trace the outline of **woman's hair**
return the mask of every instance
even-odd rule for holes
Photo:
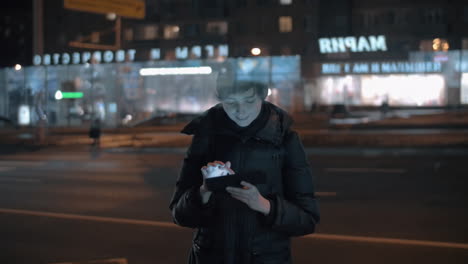
[[[220,100],[222,100],[228,97],[229,95],[238,93],[242,93],[247,91],[252,88],[254,89],[255,93],[256,94],[263,100],[267,97],[268,93],[268,87],[266,84],[258,82],[250,81],[237,81],[239,82],[235,82],[230,85],[226,85],[218,84],[216,90],[216,97]]]

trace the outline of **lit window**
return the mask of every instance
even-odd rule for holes
[[[292,4],[292,0],[281,0],[279,1],[281,5],[288,5]]]
[[[138,40],[152,40],[158,38],[158,27],[155,25],[141,25],[137,27],[136,26],[135,39]]]
[[[420,42],[420,50],[423,51],[429,52],[436,51],[448,51],[450,48],[450,46],[447,40],[445,39],[436,38],[432,40],[424,40]]]
[[[164,28],[164,38],[167,39],[172,39],[177,38],[179,37],[179,33],[180,29],[179,26],[175,25],[166,25]]]
[[[124,40],[128,41],[132,41],[133,39],[133,30],[132,28],[128,28],[124,30],[123,34]]]
[[[146,40],[156,39],[158,36],[158,27],[155,25],[146,25],[144,28],[143,38]]]
[[[228,28],[227,22],[223,21],[219,22],[208,22],[206,25],[206,32],[212,34],[223,35],[227,34]]]
[[[279,32],[283,32],[283,33],[287,32],[291,32],[293,28],[292,19],[292,17],[290,16],[282,16],[280,17],[279,18]]]

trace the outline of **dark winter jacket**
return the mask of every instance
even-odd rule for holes
[[[315,198],[311,172],[305,152],[297,133],[290,129],[292,120],[287,113],[270,103],[264,101],[263,106],[268,108],[268,119],[265,125],[253,135],[242,136],[228,128],[217,124],[217,117],[225,112],[220,104],[213,107],[187,125],[182,132],[193,136],[192,143],[187,152],[170,206],[174,220],[178,225],[197,229],[194,235],[192,251],[189,263],[223,263],[224,236],[228,235],[220,214],[226,211],[226,203],[221,202],[227,195],[214,193],[207,204],[202,204],[199,189],[203,182],[201,167],[214,160],[231,161],[232,167],[236,174],[243,175],[259,173],[266,175],[266,180],[256,186],[262,195],[269,200],[271,205],[270,214],[266,216],[260,213],[252,211],[253,218],[247,218],[251,234],[242,241],[242,251],[234,254],[246,254],[251,257],[247,263],[291,263],[290,237],[313,233],[320,217],[317,202]]]

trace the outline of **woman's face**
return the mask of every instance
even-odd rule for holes
[[[251,122],[255,120],[259,114],[261,110],[262,103],[262,99],[256,94],[254,88],[247,90],[248,91],[232,94],[230,95],[223,100],[221,102],[224,110],[231,120],[235,122],[238,126],[243,127],[248,126]]]

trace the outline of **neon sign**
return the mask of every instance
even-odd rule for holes
[[[320,53],[341,53],[350,51],[351,52],[368,52],[387,51],[386,38],[382,35],[377,36],[372,36],[364,37],[366,36],[361,36],[357,38],[352,36],[347,37],[329,38],[321,38],[318,40],[319,42]]]

